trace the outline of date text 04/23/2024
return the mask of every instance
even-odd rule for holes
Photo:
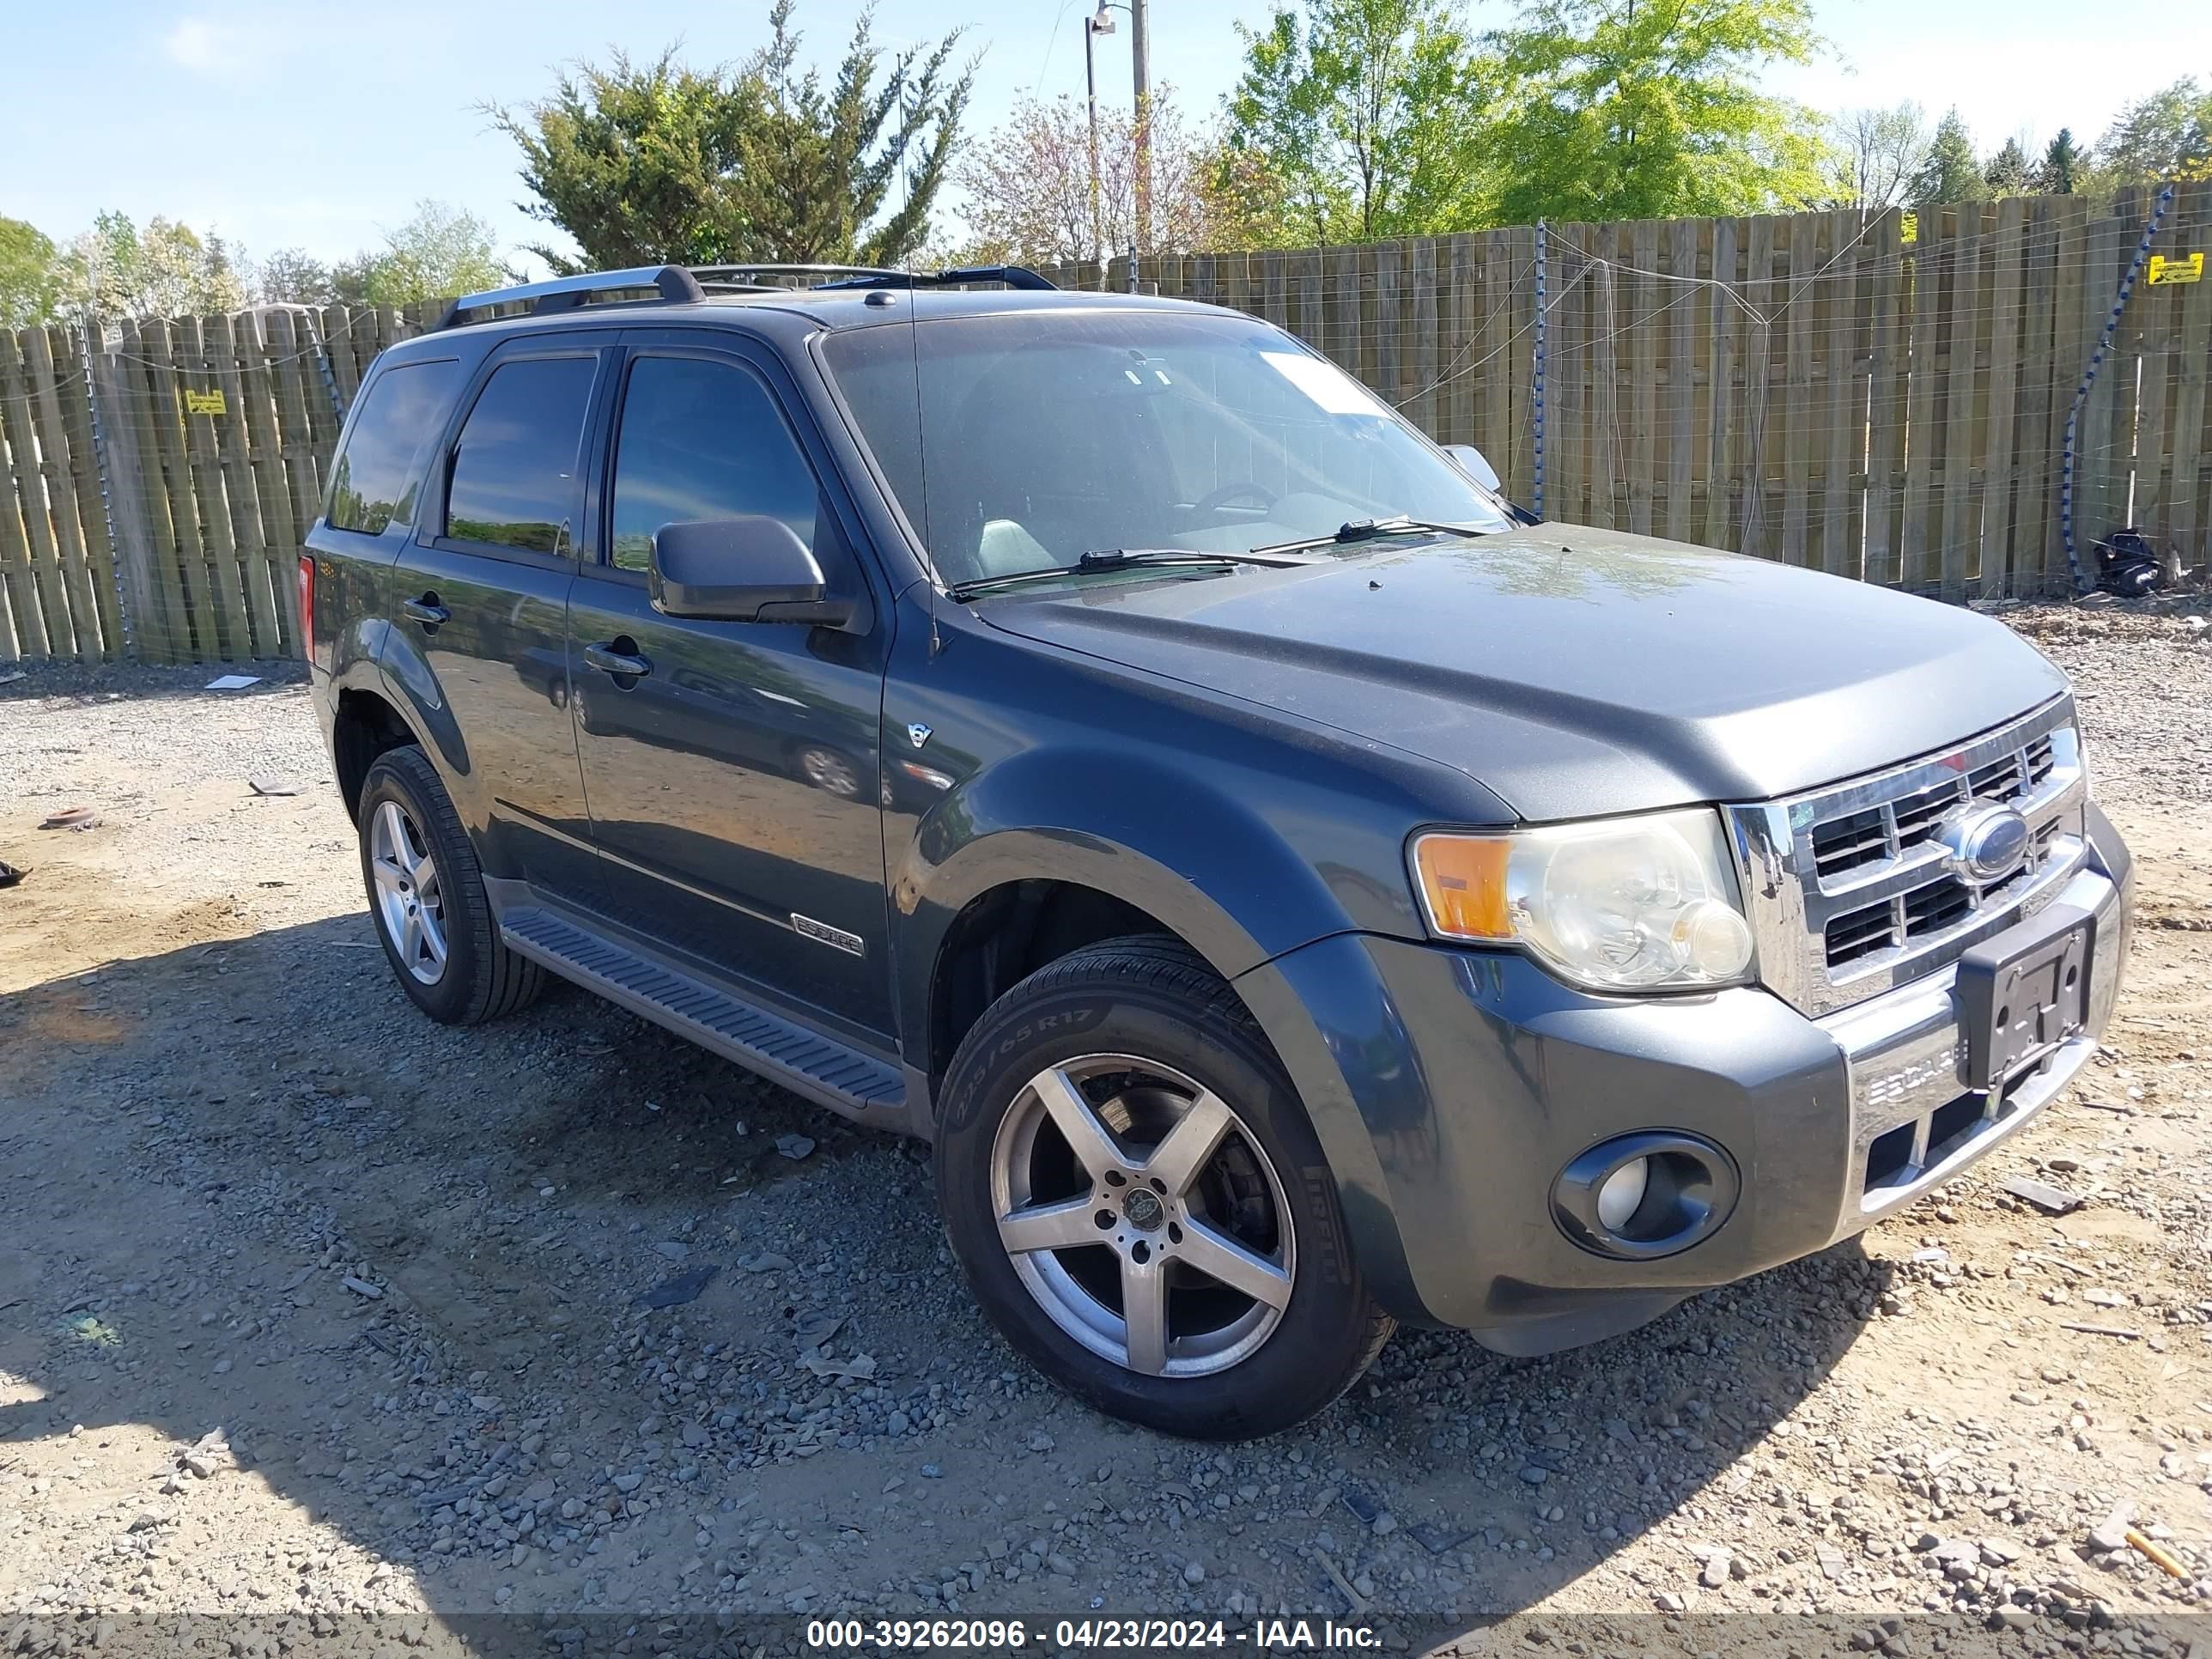
[[[1267,1619],[1233,1626],[1224,1620],[1092,1617],[1050,1621],[998,1619],[943,1619],[915,1620],[811,1620],[805,1628],[808,1647],[831,1651],[958,1650],[998,1652],[1030,1648],[1043,1650],[1156,1651],[1240,1649],[1254,1652],[1350,1651],[1378,1650],[1384,1645],[1382,1632],[1372,1626],[1322,1619]]]

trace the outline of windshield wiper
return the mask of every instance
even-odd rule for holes
[[[1426,532],[1469,537],[1489,533],[1483,527],[1419,520],[1399,515],[1380,519],[1355,520],[1343,524],[1334,532],[1256,547],[1251,551],[1254,556],[1294,553],[1309,549],[1330,545],[1356,544],[1389,535]]]
[[[981,577],[951,586],[946,592],[956,599],[991,588],[1112,570],[1152,568],[1212,568],[1243,564],[1255,564],[1273,567],[1296,567],[1317,563],[1317,560],[1289,556],[1290,549],[1259,549],[1248,552],[1229,553],[1175,549],[1109,549],[1085,552],[1074,564]]]

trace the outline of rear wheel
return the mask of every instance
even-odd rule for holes
[[[1108,942],[1047,966],[994,1003],[963,1043],[947,1079],[937,1181],[947,1233],[976,1296],[1011,1340],[1048,1375],[1109,1413],[1176,1434],[1208,1438],[1247,1438],[1288,1427],[1325,1406],[1365,1370],[1393,1327],[1369,1297],[1347,1250],[1333,1179],[1290,1080],[1231,989],[1178,942],[1146,938]]]
[[[477,860],[434,769],[419,749],[409,746],[387,750],[371,765],[364,781],[360,808],[361,856],[372,917],[401,988],[421,1010],[445,1024],[471,1024],[511,1012],[534,999],[544,985],[539,966],[508,950],[500,940]]]

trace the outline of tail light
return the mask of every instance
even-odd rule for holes
[[[298,589],[301,656],[312,659],[313,635],[314,562],[312,556],[304,554],[298,559]]]

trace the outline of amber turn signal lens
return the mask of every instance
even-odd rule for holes
[[[1506,876],[1510,842],[1505,840],[1452,836],[1429,836],[1415,843],[1414,863],[1433,926],[1440,933],[1455,938],[1503,940],[1514,937],[1507,902]]]

